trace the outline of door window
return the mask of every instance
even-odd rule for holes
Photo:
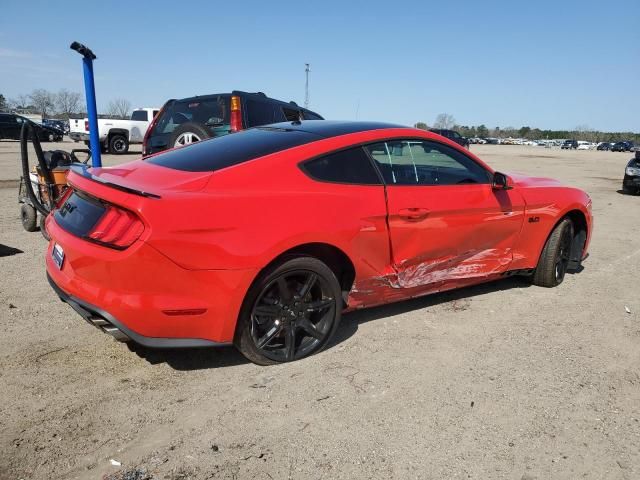
[[[490,183],[492,177],[489,172],[469,157],[450,147],[436,142],[419,140],[393,140],[365,146],[374,160],[387,184],[404,185],[442,185],[485,184]]]
[[[282,107],[278,105],[266,102],[251,100],[247,100],[246,107],[248,126],[251,127],[264,125],[286,121]]]

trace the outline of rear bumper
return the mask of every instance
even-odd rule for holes
[[[633,188],[640,189],[640,177],[636,176],[630,176],[625,174],[623,181],[623,187],[633,189]]]
[[[77,142],[80,141],[89,141],[89,134],[85,133],[75,132],[70,132],[68,135],[71,139]]]
[[[59,297],[71,306],[90,323],[117,338],[128,339],[149,347],[180,347],[213,346],[228,344],[233,341],[237,319],[246,293],[257,271],[251,270],[189,270],[181,267],[143,241],[138,241],[126,250],[119,251],[96,245],[74,236],[63,230],[50,215],[47,219],[47,229],[52,239],[48,247],[45,260],[49,280]],[[51,257],[54,244],[60,245],[64,251],[63,267],[59,269]]]
[[[215,342],[209,340],[199,339],[146,337],[138,334],[130,329],[107,312],[89,303],[79,299],[65,292],[56,284],[47,272],[47,278],[51,286],[61,300],[69,305],[86,321],[91,325],[112,336],[117,340],[123,342],[131,341],[150,348],[184,348],[225,346],[231,343]]]

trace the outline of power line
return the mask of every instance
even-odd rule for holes
[[[305,74],[306,78],[305,83],[305,100],[304,104],[305,108],[309,108],[309,79],[310,65],[309,63],[305,63]]]

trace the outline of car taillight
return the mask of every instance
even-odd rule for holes
[[[118,249],[125,249],[135,242],[140,236],[144,229],[144,225],[138,216],[132,212],[112,205],[108,205],[106,211],[94,227],[87,235],[88,238],[105,246]]]
[[[146,131],[143,138],[142,149],[142,156],[146,156],[149,155],[148,148],[148,140],[151,132],[157,123],[165,108],[169,102],[166,102],[158,112],[153,118]]]
[[[89,132],[89,121],[87,120],[86,119],[84,123],[85,129],[85,131]]]
[[[242,130],[242,118],[241,111],[240,96],[231,96],[230,109],[231,113],[230,122],[230,128],[232,132],[236,132]]]

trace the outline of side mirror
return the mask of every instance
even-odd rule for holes
[[[495,190],[509,190],[513,188],[513,183],[510,177],[504,174],[499,172],[495,172],[493,177],[492,188]]]

